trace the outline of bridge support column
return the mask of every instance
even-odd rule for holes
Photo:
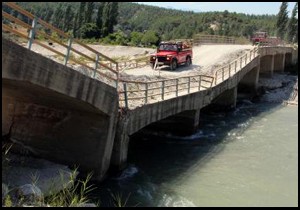
[[[127,121],[124,119],[118,121],[117,126],[116,133],[114,141],[113,149],[111,158],[111,162],[110,166],[111,170],[116,171],[117,171],[121,170],[125,168],[127,163],[127,158],[129,142],[129,136],[126,131],[127,127]]]
[[[177,133],[180,135],[190,135],[194,133],[198,129],[199,123],[200,114],[200,110],[188,110],[190,111],[185,111],[173,116],[171,116],[169,120],[173,121],[169,126],[173,127],[172,128],[171,132],[176,133]]]
[[[289,67],[292,66],[293,62],[292,64],[292,53],[286,53],[285,56],[285,67]]]
[[[260,74],[265,76],[273,78],[271,77],[273,77],[274,67],[274,60],[275,56],[273,55],[266,55],[268,56],[264,56],[260,58]]]
[[[278,54],[273,57],[275,57],[274,60],[274,71],[280,72],[284,72],[285,62],[285,54]]]
[[[221,94],[215,99],[212,102],[210,106],[214,107],[212,108],[216,108],[219,110],[226,110],[231,109],[236,107],[237,91],[237,87],[235,87],[231,89],[225,91]]]
[[[187,110],[189,111],[184,111],[175,115],[166,118],[162,120],[156,122],[147,126],[147,129],[158,131],[168,132],[173,134],[176,135],[185,136],[193,134],[198,128],[199,123],[200,111],[201,110]]]
[[[238,86],[239,92],[243,92],[250,93],[255,95],[257,90],[259,77],[259,73],[260,69],[259,65],[258,65],[246,74],[240,82]]]

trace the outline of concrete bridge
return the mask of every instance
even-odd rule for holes
[[[175,129],[180,127],[183,133],[192,133],[198,126],[201,108],[212,104],[225,107],[235,107],[237,92],[244,91],[255,94],[259,76],[272,76],[275,71],[283,72],[285,66],[297,62],[299,52],[291,47],[271,47],[255,48],[223,67],[217,70],[214,76],[200,75],[150,82],[141,82],[125,81],[116,77],[114,85],[85,75],[67,66],[68,58],[68,50],[66,56],[66,63],[62,64],[45,57],[6,39],[2,38],[2,136],[9,136],[14,142],[23,146],[38,156],[65,164],[72,165],[78,165],[83,172],[94,171],[94,178],[100,180],[104,178],[109,168],[123,169],[126,164],[130,136],[146,126],[170,127]],[[137,101],[136,106],[131,106],[133,100]],[[6,27],[1,30],[13,30]]]

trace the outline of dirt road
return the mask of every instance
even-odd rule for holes
[[[219,67],[228,63],[232,61],[254,47],[250,45],[202,45],[200,46],[195,46],[193,49],[193,55],[192,64],[188,67],[183,65],[178,67],[175,71],[171,71],[168,66],[163,66],[158,68],[154,71],[149,65],[133,69],[126,69],[121,71],[121,78],[128,80],[139,80],[143,81],[150,80],[154,80],[160,78],[172,78],[182,76],[202,74],[213,74],[213,71]],[[155,52],[155,49],[147,48],[143,48],[123,46],[114,46],[92,45],[88,45],[97,50],[107,56],[113,58],[117,58],[124,57],[129,59],[135,57],[149,55]],[[33,51],[37,52],[53,59],[54,53],[33,43]],[[74,48],[85,54],[92,56],[91,52],[80,46],[74,43]],[[65,53],[66,49],[58,44],[55,44],[50,47],[60,52]],[[55,59],[59,62],[62,62],[62,60]]]
[[[254,47],[250,45],[203,45],[201,46],[195,46],[193,49],[193,63],[191,66],[187,67],[183,65],[179,67],[174,71],[171,71],[168,66],[162,66],[154,70],[149,66],[151,65],[140,68],[124,70],[121,77],[128,79],[140,79],[145,80],[146,78],[157,77],[169,78],[189,75],[204,74],[211,74],[218,67],[228,63],[232,61]]]

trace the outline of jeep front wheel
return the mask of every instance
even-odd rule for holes
[[[191,58],[189,57],[187,57],[186,64],[186,66],[190,66],[191,64]]]
[[[170,64],[170,68],[172,71],[176,70],[177,66],[177,61],[174,59],[173,58],[171,65]]]

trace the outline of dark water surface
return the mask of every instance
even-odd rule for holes
[[[194,135],[183,137],[177,137],[170,134],[160,134],[153,132],[149,135],[141,135],[131,138],[129,150],[128,166],[121,175],[109,178],[101,184],[97,184],[98,189],[94,193],[95,200],[100,202],[100,206],[114,206],[110,192],[122,198],[123,203],[127,200],[126,206],[256,206],[298,206],[298,107],[284,107],[279,105],[264,103],[253,104],[249,101],[243,101],[237,105],[237,110],[225,113],[201,113],[201,125],[199,129]]]

